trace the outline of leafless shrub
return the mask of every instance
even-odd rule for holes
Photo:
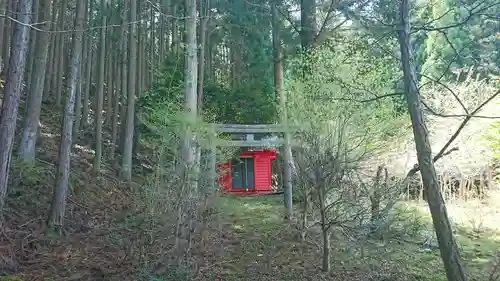
[[[352,129],[348,117],[339,117],[335,122],[331,122],[326,130],[318,126],[302,132],[297,138],[301,140],[302,144],[296,151],[295,157],[296,173],[296,179],[301,188],[304,205],[302,217],[304,232],[308,227],[306,217],[311,208],[319,214],[319,221],[313,224],[321,227],[323,246],[323,271],[330,271],[330,230],[334,227],[338,227],[347,231],[351,231],[363,225],[370,212],[369,203],[369,194],[359,187],[356,175],[362,161],[369,153],[363,146],[366,139],[366,134]]]
[[[205,153],[209,148],[209,140],[202,129],[195,131],[197,145],[196,149],[200,149],[199,157],[194,157],[194,165],[186,164],[181,154],[183,145],[182,136],[182,124],[171,124],[165,120],[165,124],[155,124],[154,128],[157,135],[155,146],[155,170],[150,174],[145,183],[136,190],[135,210],[136,208],[134,232],[139,233],[130,255],[140,259],[141,264],[147,268],[170,267],[178,269],[194,269],[192,253],[201,247],[206,236],[208,222],[211,218],[212,213],[207,212],[207,205],[215,205],[217,193],[210,189],[214,176],[208,166],[213,164],[210,153]],[[175,280],[189,279],[189,274],[185,272],[177,272],[185,277],[177,276]],[[194,148],[191,157],[198,152]]]

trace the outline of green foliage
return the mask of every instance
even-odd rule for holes
[[[429,228],[429,217],[424,215],[420,210],[413,206],[396,205],[396,207],[390,215],[391,227],[387,234],[393,238],[413,237],[417,237],[427,234],[425,233]]]
[[[214,77],[207,76],[204,84],[203,107],[203,118],[206,122],[255,124],[256,123],[272,123],[276,117],[273,68],[272,49],[268,31],[270,27],[269,12],[265,7],[268,2],[262,1],[263,6],[241,2],[219,3],[213,3],[213,8],[217,8],[220,18],[222,31],[216,30],[213,35],[229,47],[231,55],[231,64],[217,56],[212,57],[211,66],[215,73]],[[177,55],[170,53],[162,64],[162,68],[158,70],[157,81],[146,94],[140,97],[139,104],[142,112],[149,118],[153,115],[153,111],[162,111],[161,107],[182,108],[184,101],[184,71],[185,60],[182,54]]]
[[[287,92],[288,96],[287,105],[290,122],[297,124],[304,128],[311,127],[326,128],[325,124],[337,120],[340,116],[348,117],[353,129],[357,130],[356,134],[369,134],[372,141],[380,140],[398,133],[402,123],[407,121],[398,109],[400,102],[389,99],[376,99],[372,101],[364,102],[375,97],[389,94],[394,92],[393,87],[398,76],[397,66],[392,62],[391,58],[380,56],[376,58],[370,56],[367,48],[363,48],[362,44],[349,47],[328,45],[315,50],[311,53],[290,61],[287,74]],[[299,70],[308,68],[308,74]]]
[[[16,171],[16,175],[21,179],[23,184],[29,186],[38,186],[42,183],[46,181],[47,177],[53,177],[55,173],[51,170],[55,167],[53,166],[49,166],[45,163],[35,163],[31,164],[25,163],[20,159],[16,157],[11,163],[12,168]]]
[[[422,14],[420,20],[431,24],[429,25],[436,28],[443,28],[442,31],[431,31],[426,41],[425,54],[425,61],[422,71],[427,74],[437,78],[444,74],[446,76],[451,78],[451,73],[448,71],[450,64],[452,69],[474,66],[479,67],[481,72],[488,74],[499,72],[498,64],[500,61],[499,43],[496,38],[500,25],[498,20],[494,20],[500,11],[500,7],[490,0],[484,1],[465,1],[463,5],[459,5],[454,1],[448,0],[444,1],[428,0],[424,6],[424,9],[428,9],[430,13]],[[469,11],[473,11],[471,16]]]
[[[215,4],[223,16],[224,23],[222,28],[230,35],[223,39],[225,45],[229,47],[231,64],[224,60],[219,61],[217,66],[221,69],[221,74],[217,80],[217,84],[224,85],[230,95],[222,96],[213,96],[214,100],[223,103],[221,119],[228,123],[246,123],[250,124],[263,123],[272,123],[276,116],[273,67],[272,45],[269,36],[270,27],[268,2],[259,0],[251,4],[243,1],[221,2]]]
[[[154,109],[159,106],[170,105],[183,105],[184,95],[184,60],[182,56],[177,56],[171,53],[166,58],[161,69],[157,72],[156,81],[152,86],[150,90],[143,95],[138,100],[138,105],[143,109]]]
[[[208,81],[204,87],[203,114],[203,120],[209,122],[232,123],[263,123],[272,121],[275,114],[275,110],[274,103],[269,94],[272,90],[272,86],[266,83],[263,87],[261,83],[240,83],[235,89],[230,89],[222,84],[218,84]],[[177,57],[171,53],[163,63],[163,67],[157,75],[157,82],[143,95],[138,100],[138,104],[141,109],[142,113],[146,115],[148,120],[153,123],[160,121],[155,118],[163,118],[164,109],[169,107],[170,111],[178,111],[183,108],[184,100],[184,60],[182,56]]]
[[[495,161],[500,161],[500,122],[494,122],[485,137],[489,144],[494,154]]]
[[[196,120],[186,120],[183,113],[184,103],[184,60],[182,56],[177,56],[173,54],[169,54],[164,61],[163,66],[158,72],[156,81],[149,90],[139,97],[137,102],[141,115],[142,130],[141,134],[146,138],[150,140],[159,136],[162,142],[167,138],[176,137],[175,143],[179,143],[178,137],[182,134],[179,130],[185,125],[180,123],[187,122],[193,123]],[[171,128],[167,136],[161,132],[165,126]]]

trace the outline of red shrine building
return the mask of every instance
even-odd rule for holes
[[[270,194],[274,193],[272,181],[272,162],[276,160],[277,154],[276,150],[264,149],[265,150],[240,152],[239,159],[233,159],[232,161],[223,163],[218,165],[219,171],[218,181],[221,186],[222,192],[227,193],[244,195],[257,194]]]

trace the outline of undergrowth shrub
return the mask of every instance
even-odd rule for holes
[[[47,163],[36,162],[32,164],[28,164],[24,163],[18,158],[13,158],[11,165],[11,169],[15,172],[12,179],[18,184],[23,184],[32,186],[36,186],[41,183],[46,184],[52,184],[47,180],[55,177],[55,165]]]
[[[29,212],[35,210],[44,210],[51,198],[51,186],[55,177],[55,166],[48,163],[35,162],[33,165],[29,165],[25,164],[17,158],[13,158],[11,165],[12,172],[9,181],[9,188],[8,193],[9,199],[7,202],[10,207]],[[70,176],[70,191],[72,191],[75,176]]]
[[[210,190],[213,177],[212,170],[209,164],[211,142],[215,140],[211,137],[208,125],[199,120],[191,120],[186,117],[181,106],[175,105],[151,108],[142,115],[143,122],[149,129],[148,141],[153,149],[153,162],[156,164],[153,171],[140,186],[135,187],[131,190],[134,199],[132,211],[118,222],[117,226],[134,237],[127,242],[123,237],[109,237],[130,253],[129,257],[136,260],[144,270],[141,276],[143,281],[164,280],[178,281],[183,280],[191,280],[195,271],[195,255],[202,245],[203,235],[207,230],[212,216],[205,211],[206,202],[210,200],[214,205],[217,194],[214,190]],[[192,140],[192,153],[201,155],[190,168],[184,161],[182,153],[183,149],[184,133],[188,126],[194,136]],[[218,152],[217,159],[224,159],[224,153]]]
[[[418,208],[409,206],[405,204],[399,204],[391,211],[389,215],[390,227],[386,228],[386,232],[384,234],[385,238],[392,239],[413,239],[427,235],[431,226],[430,223],[429,218],[424,215]]]

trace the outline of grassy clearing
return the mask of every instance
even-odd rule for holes
[[[282,218],[282,200],[280,196],[268,197],[224,197],[220,199],[222,228],[230,232],[238,243],[224,246],[224,263],[216,272],[212,272],[211,277],[216,276],[222,280],[381,280],[388,278],[392,280],[424,280],[435,281],[446,280],[436,240],[433,233],[430,216],[424,206],[413,204],[407,204],[384,239],[375,241],[371,240],[366,241],[345,239],[333,233],[332,237],[333,253],[332,251],[333,274],[329,275],[321,274],[319,265],[321,254],[319,241],[316,236],[310,234],[311,240],[303,242],[298,239],[297,230],[290,226],[284,226]],[[488,229],[480,231],[466,224],[457,216],[458,212],[450,212],[456,231],[456,236],[461,248],[463,257],[471,276],[485,281],[500,246],[500,231]],[[454,211],[457,205],[450,205],[450,210]]]

